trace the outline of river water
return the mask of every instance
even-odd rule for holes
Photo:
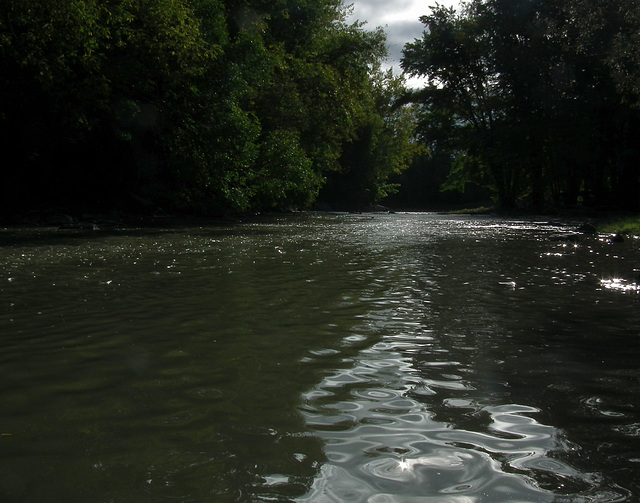
[[[49,229],[0,229],[0,502],[242,502],[249,501],[338,502],[602,502],[640,501],[640,295],[635,282],[640,262],[640,241],[630,238],[619,244],[601,238],[557,239],[576,223],[424,214],[305,214],[262,217],[251,222],[207,227],[74,232]]]

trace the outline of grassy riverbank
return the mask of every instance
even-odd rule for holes
[[[640,237],[640,216],[632,216],[634,217],[629,217],[617,219],[602,223],[597,226],[598,231],[602,233],[618,234],[639,235]]]
[[[623,234],[640,236],[640,215],[628,216],[630,215],[610,216],[599,215],[601,216],[586,215],[578,214],[593,221],[598,233],[605,234]],[[478,206],[480,207],[450,210],[445,212],[449,214],[462,214],[473,215],[492,214],[505,215],[505,212],[489,206]],[[571,217],[576,217],[576,214],[571,214]]]

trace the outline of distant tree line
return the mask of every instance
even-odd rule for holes
[[[44,205],[101,209],[134,206],[204,212],[307,208],[316,201],[321,190],[328,203],[358,206],[373,204],[393,189],[388,177],[409,165],[419,146],[413,141],[414,114],[411,106],[397,106],[397,98],[405,91],[402,80],[379,69],[386,52],[384,32],[346,23],[346,12],[339,0],[0,0],[0,132],[4,170],[0,176],[0,209],[7,214]]]
[[[419,104],[418,139],[428,148],[429,156],[421,160],[422,168],[433,172],[428,178],[412,169],[404,173],[405,180],[431,180],[440,178],[445,188],[465,190],[473,184],[487,188],[502,207],[526,207],[539,210],[561,207],[593,207],[638,210],[640,203],[640,2],[636,0],[470,0],[458,11],[438,5],[420,21],[426,26],[423,37],[405,46],[402,67],[408,75],[428,77],[429,85],[411,94],[406,100]]]

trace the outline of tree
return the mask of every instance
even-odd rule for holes
[[[21,168],[12,172],[8,186],[28,204],[47,203],[90,205],[101,199],[103,204],[112,205],[117,198],[126,198],[129,190],[155,196],[159,185],[166,184],[172,155],[171,143],[195,112],[199,98],[196,85],[210,63],[219,56],[219,49],[203,43],[197,22],[188,6],[178,1],[150,0],[143,2],[123,1],[35,0],[28,2],[6,0],[7,12],[0,27],[2,39],[2,132]]]
[[[340,168],[334,175],[329,177],[328,187],[323,196],[334,205],[357,209],[370,207],[398,190],[398,185],[390,180],[405,170],[422,150],[414,138],[416,120],[414,107],[399,103],[406,90],[403,79],[393,75],[391,71],[384,72],[379,71],[376,78],[372,80],[368,95],[364,97],[366,114],[362,117],[354,140],[344,145],[340,159]]]
[[[639,116],[627,103],[634,101],[628,81],[611,69],[634,66],[615,49],[632,39],[633,12],[638,13],[637,2],[621,0],[613,2],[582,2],[539,0],[474,0],[466,4],[460,16],[450,9],[437,7],[431,15],[422,18],[427,28],[422,39],[406,46],[402,63],[406,73],[429,76],[432,84],[411,98],[422,104],[422,138],[446,146],[454,155],[457,175],[464,180],[487,181],[495,190],[498,201],[504,206],[525,205],[538,210],[551,205],[599,204],[604,205],[622,201],[637,206],[638,180],[638,152],[629,141],[639,139],[631,131]]]
[[[459,168],[453,175],[464,173],[464,178],[457,183],[473,180],[480,182],[488,177],[496,190],[498,198],[503,205],[508,206],[515,204],[519,178],[513,171],[510,157],[504,149],[507,143],[504,134],[509,130],[505,126],[507,96],[500,85],[491,42],[479,17],[468,6],[466,15],[458,15],[454,9],[436,5],[431,15],[420,17],[426,28],[422,39],[406,45],[401,63],[405,72],[411,76],[425,76],[429,78],[428,86],[407,99],[421,104],[420,120],[421,124],[420,138],[432,151],[446,149],[455,151]]]
[[[18,165],[3,178],[4,211],[47,205],[126,209],[141,203],[150,211],[159,207],[202,212],[238,211],[308,207],[314,200],[328,175],[338,171],[343,149],[372,123],[380,156],[387,155],[389,165],[400,165],[389,153],[397,133],[389,126],[391,114],[381,123],[371,89],[386,47],[382,30],[366,31],[358,24],[347,24],[342,4],[337,0],[38,0],[3,0],[3,15],[0,19],[0,131]],[[374,185],[383,187],[383,176],[376,175]]]

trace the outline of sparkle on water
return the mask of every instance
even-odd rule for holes
[[[51,230],[7,229],[0,232],[0,340],[0,500],[9,502],[162,501],[206,502],[293,501],[316,503],[369,503],[428,502],[450,503],[636,501],[640,496],[640,350],[637,270],[640,256],[635,238],[618,244],[572,233],[577,223],[418,214],[311,214],[266,217],[249,223],[205,228],[120,231],[86,234]]]

